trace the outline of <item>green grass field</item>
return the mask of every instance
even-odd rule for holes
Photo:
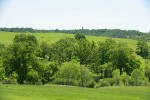
[[[68,86],[52,85],[48,85],[40,86],[42,85],[37,86],[27,85],[0,85],[0,100],[149,100],[150,98],[150,87],[112,87],[94,88],[87,88]]]
[[[31,34],[35,36],[39,42],[44,41],[45,41],[50,44],[53,43],[54,43],[60,39],[66,37],[70,37],[74,38],[74,35],[72,34],[56,33],[29,33],[27,34]],[[16,34],[20,34],[19,33],[7,32],[0,32],[0,43],[7,45],[11,44]],[[130,47],[134,49],[135,49],[137,41],[135,40],[129,39],[113,38],[116,42],[120,42],[128,44],[129,46]],[[108,37],[92,36],[86,36],[86,38],[90,41],[94,41],[96,42],[101,41],[101,42],[105,41]]]

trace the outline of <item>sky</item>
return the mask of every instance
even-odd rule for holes
[[[110,29],[137,30],[143,32],[149,32],[150,30],[150,0],[0,0],[0,27],[30,27],[36,29],[81,29],[83,25],[84,29],[106,29],[104,28]]]

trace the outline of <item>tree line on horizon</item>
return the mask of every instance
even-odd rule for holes
[[[122,43],[118,43],[112,39],[106,39],[105,42],[101,42],[95,43],[94,41],[90,42],[86,38],[83,34],[75,34],[75,38],[63,38],[56,42],[52,44],[48,44],[47,42],[43,42],[39,43],[34,35],[27,34],[20,34],[16,35],[12,44],[8,46],[1,44],[0,47],[0,82],[3,84],[45,84],[49,84],[49,83],[53,84],[70,85],[86,87],[115,86],[113,85],[136,86],[144,85],[145,86],[150,85],[150,60],[149,62],[150,56],[150,48],[145,41],[137,41],[136,52],[127,46],[129,45]],[[142,64],[142,60],[136,56],[141,56],[144,60],[145,65]]]
[[[13,32],[24,33],[28,32],[35,33],[46,33],[50,32],[59,33],[76,34],[79,33],[85,35],[100,36],[108,37],[117,38],[124,38],[138,40],[143,40],[149,42],[150,42],[150,33],[138,32],[140,31],[134,30],[128,30],[112,29],[82,29],[84,28],[80,29],[66,30],[53,29],[55,30],[43,30],[28,28],[21,28],[15,27],[17,28],[0,28],[0,31],[9,32]]]

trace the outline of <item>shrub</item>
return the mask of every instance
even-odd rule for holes
[[[100,87],[111,86],[110,82],[108,78],[104,78],[106,79],[102,79],[100,82]]]
[[[94,80],[90,80],[90,82],[89,80],[86,86],[86,87],[93,88],[95,87],[96,83]]]
[[[36,71],[32,69],[27,73],[26,85],[27,84],[37,84],[38,82],[39,75],[38,75],[37,71]]]
[[[145,70],[145,75],[148,79],[149,83],[150,81],[150,68],[146,67]]]
[[[126,85],[127,87],[129,80],[129,76],[125,73],[127,72],[123,72],[123,74],[121,76],[122,81],[125,87]]]
[[[5,75],[5,70],[3,66],[2,65],[2,59],[1,61],[2,58],[0,56],[0,83],[3,79],[4,81]]]
[[[143,78],[145,79],[143,80],[141,86],[150,86],[150,84],[147,78]]]
[[[117,70],[114,70],[112,74],[113,76],[114,82],[116,82],[112,85],[117,85],[115,86],[123,84],[122,83],[122,82],[119,69],[115,69]]]
[[[143,72],[142,71],[138,69],[134,69],[132,73],[131,74],[131,81],[132,85],[138,86],[142,84],[143,78]]]
[[[94,82],[92,78],[92,74],[89,69],[84,66],[81,66],[80,70],[80,74],[79,85],[83,87],[94,87],[93,84],[94,86]]]
[[[2,80],[2,84],[17,84],[17,81],[18,75],[14,72],[11,76],[7,78],[5,77],[3,81]]]
[[[0,65],[0,81],[4,80],[5,76],[5,72],[4,67],[3,69]]]
[[[71,62],[67,62],[62,65],[59,71],[59,72],[56,73],[54,83],[65,85],[77,85],[78,82],[77,81],[79,80],[80,72],[80,67],[79,63],[78,63],[74,61],[69,61]]]
[[[95,83],[92,77],[92,74],[89,69],[84,66],[80,66],[80,64],[78,62],[74,61],[69,61],[71,62],[67,62],[62,65],[60,69],[55,75],[54,77],[55,79],[53,82],[57,84],[68,85],[73,85],[77,86],[78,85],[84,87],[94,87],[95,85]]]

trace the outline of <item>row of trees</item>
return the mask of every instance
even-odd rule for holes
[[[121,81],[125,84],[134,85],[149,84],[148,78],[150,82],[150,71],[148,70],[142,69],[141,63],[140,59],[137,59],[135,52],[125,44],[117,43],[113,39],[108,39],[104,42],[100,42],[96,43],[93,40],[92,42],[88,41],[84,35],[80,34],[76,34],[74,38],[63,38],[53,44],[49,44],[45,42],[38,43],[37,39],[33,35],[23,34],[16,35],[12,44],[7,47],[4,45],[0,45],[0,81],[3,83],[8,83],[31,84],[43,84],[52,83],[70,85],[93,87],[97,84],[101,84],[97,86],[119,85]],[[139,50],[136,52],[140,55]],[[149,65],[145,68],[149,69]],[[139,49],[139,42],[137,48]],[[140,82],[136,82],[140,79]]]
[[[134,30],[128,30],[112,29],[90,29],[92,30],[88,29],[83,29],[82,27],[82,29],[66,30],[61,30],[57,29],[53,30],[40,30],[29,28],[0,28],[0,31],[11,32],[18,32],[22,33],[29,32],[36,33],[40,32],[44,33],[47,32],[62,33],[74,34],[81,33],[84,35],[88,35],[101,36],[108,37],[123,38],[127,38],[139,40],[143,40],[150,41],[150,34],[141,32]]]

